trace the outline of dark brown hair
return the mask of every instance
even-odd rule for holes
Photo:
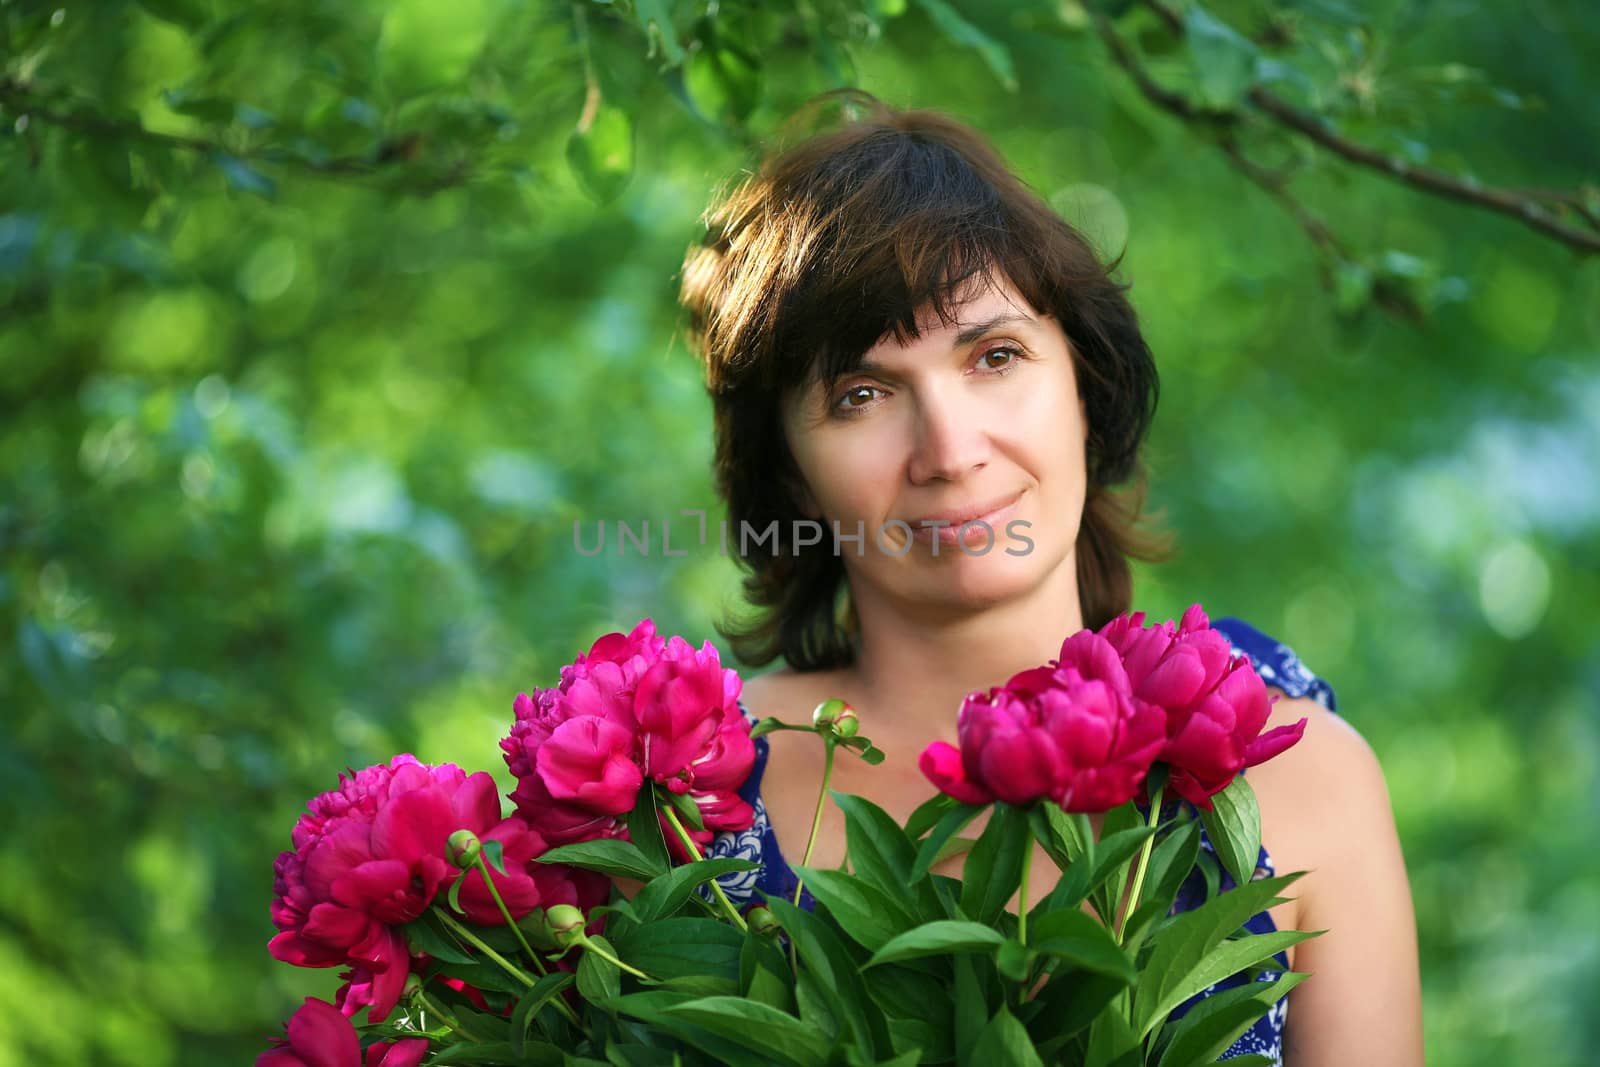
[[[716,482],[727,507],[731,543],[745,524],[757,534],[778,521],[777,551],[738,552],[755,617],[719,628],[742,661],[759,667],[780,654],[798,671],[832,668],[853,662],[854,611],[840,609],[846,571],[830,540],[797,550],[786,535],[801,518],[794,492],[802,483],[784,436],[780,405],[790,390],[850,374],[868,350],[892,333],[901,344],[919,336],[916,315],[930,304],[944,325],[952,324],[960,295],[976,282],[1007,278],[1037,311],[1056,317],[1069,341],[1089,422],[1087,495],[1075,551],[1084,624],[1095,628],[1128,609],[1131,598],[1130,558],[1157,559],[1161,543],[1136,527],[1145,484],[1137,455],[1159,395],[1157,372],[1125,290],[1111,275],[1119,261],[1103,266],[1088,241],[1015,176],[981,134],[937,111],[894,109],[861,90],[837,90],[815,99],[789,122],[791,132],[837,102],[846,120],[835,128],[813,129],[798,143],[777,151],[705,213],[706,235],[685,257],[680,300],[689,313],[688,342],[702,361],[714,411]]]

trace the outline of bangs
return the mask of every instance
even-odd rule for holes
[[[854,189],[842,202],[825,187],[815,205],[798,204],[800,218],[811,219],[812,239],[803,245],[810,253],[798,256],[776,328],[780,389],[805,388],[819,381],[827,385],[858,370],[868,350],[891,338],[905,346],[927,330],[955,324],[960,307],[1008,278],[1029,301],[1039,306],[1035,273],[1017,252],[1016,219],[1008,217],[1000,194],[962,156],[947,146],[900,135],[860,146],[870,167],[865,174],[847,166],[840,178]]]
[[[845,146],[823,144],[826,163],[790,158],[791,172],[763,175],[740,210],[707,220],[712,229],[726,235],[718,268],[740,281],[707,324],[707,347],[734,357],[706,368],[713,393],[753,382],[783,392],[834,382],[858,369],[867,351],[890,337],[905,345],[929,328],[954,324],[958,310],[974,296],[1007,279],[1038,311],[1049,308],[1039,263],[1023,249],[1049,247],[1059,238],[1041,230],[1039,217],[1013,211],[994,180],[954,147],[910,131],[877,129]],[[760,226],[744,226],[753,216],[762,220]]]

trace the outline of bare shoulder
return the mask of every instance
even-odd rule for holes
[[[1298,927],[1327,932],[1295,947],[1293,969],[1313,975],[1290,995],[1284,1063],[1304,1067],[1363,1061],[1402,1065],[1422,1063],[1421,995],[1414,910],[1406,868],[1384,773],[1373,747],[1349,721],[1309,699],[1282,698],[1275,704],[1268,728],[1308,720],[1301,742],[1248,774],[1262,800],[1263,838],[1271,841],[1279,873],[1309,871],[1288,890],[1298,899]]]
[[[1262,797],[1263,817],[1276,816],[1286,845],[1303,858],[1323,861],[1313,864],[1326,874],[1326,861],[1372,833],[1393,832],[1393,821],[1386,781],[1376,753],[1354,724],[1309,698],[1280,697],[1274,705],[1266,730],[1307,720],[1304,734],[1296,744],[1267,763],[1251,769],[1247,776]]]

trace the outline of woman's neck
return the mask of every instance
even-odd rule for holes
[[[967,693],[1001,685],[1017,672],[1044,664],[1058,655],[1063,640],[1083,627],[1075,570],[1070,556],[1055,574],[1026,595],[975,611],[938,616],[922,607],[897,603],[867,593],[854,600],[861,633],[856,663],[840,679],[861,711],[864,731],[870,733],[868,722],[878,725],[879,732],[914,733],[928,740],[955,741],[956,714]]]

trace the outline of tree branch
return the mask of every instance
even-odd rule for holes
[[[1304,136],[1350,162],[1417,189],[1509,216],[1583,253],[1600,252],[1600,233],[1569,225],[1543,206],[1538,199],[1553,200],[1574,209],[1594,226],[1595,216],[1575,194],[1547,195],[1537,198],[1510,190],[1488,187],[1472,178],[1460,178],[1435,169],[1416,165],[1340,136],[1323,117],[1300,110],[1263,87],[1256,86],[1247,91],[1246,99],[1258,110],[1274,119],[1277,123]],[[1091,9],[1097,28],[1117,61],[1127,69],[1146,97],[1168,111],[1190,122],[1201,117],[1214,120],[1210,112],[1202,112],[1181,96],[1154,83],[1102,12]],[[1184,31],[1183,17],[1159,0],[1143,0],[1171,31],[1181,36]],[[1223,110],[1216,117],[1238,120],[1237,111]]]
[[[282,152],[235,149],[216,141],[151,130],[138,123],[113,119],[87,111],[59,110],[46,105],[27,85],[8,78],[0,78],[0,102],[31,121],[37,120],[56,127],[90,135],[140,143],[170,151],[191,152],[208,156],[228,156],[245,162],[292,166],[319,177],[369,176],[396,165],[412,162],[418,157],[422,138],[414,132],[381,141],[369,156],[342,156],[320,161]],[[431,194],[466,180],[472,169],[460,160],[447,171],[418,187],[418,191]]]

